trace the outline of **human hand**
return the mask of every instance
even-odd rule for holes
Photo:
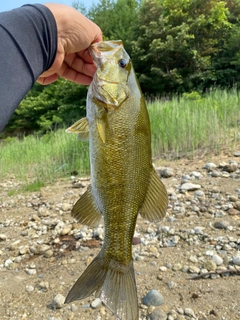
[[[91,83],[94,74],[96,70],[96,68],[88,51],[88,48],[91,44],[102,40],[102,34],[99,27],[79,12],[73,8],[65,5],[50,3],[44,5],[50,9],[54,16],[56,21],[58,33],[58,45],[56,57],[54,63],[48,70],[41,74],[37,81],[41,84],[47,85],[57,80],[59,76],[71,81],[81,84],[87,85]]]

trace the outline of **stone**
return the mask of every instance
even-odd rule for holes
[[[159,168],[161,169],[157,169],[157,170],[159,173],[161,177],[166,178],[172,177],[174,174],[173,170],[170,168]]]
[[[32,269],[26,268],[25,270],[28,275],[36,275],[37,273],[36,269]]]
[[[46,251],[45,250],[44,256],[45,258],[49,258],[53,256],[54,252],[50,249]]]
[[[235,172],[237,170],[238,166],[236,163],[231,163],[223,167],[223,171],[225,171],[229,173]]]
[[[235,201],[237,202],[233,203],[234,208],[239,211],[240,211],[240,201]]]
[[[217,171],[218,170],[214,170],[211,172],[211,176],[214,177],[220,177],[221,176],[221,172]]]
[[[0,234],[0,241],[6,241],[7,240],[7,236],[4,234]]]
[[[71,211],[73,206],[71,205],[73,204],[67,203],[62,203],[61,209],[66,212],[67,211]]]
[[[43,206],[39,208],[38,211],[38,216],[41,217],[46,217],[50,216],[50,211],[44,206]]]
[[[61,231],[60,234],[60,235],[64,236],[62,235],[66,235],[70,233],[72,229],[72,225],[70,224],[66,225],[65,225]]]
[[[181,185],[180,190],[183,191],[193,191],[197,190],[201,188],[201,185],[197,184],[189,183],[185,183]]]
[[[99,308],[102,304],[102,302],[100,298],[96,298],[96,299],[92,301],[91,306],[94,310],[95,309]]]
[[[228,221],[222,220],[224,221],[216,221],[214,224],[214,228],[219,229],[227,229],[230,225]]]
[[[217,168],[216,164],[212,163],[208,163],[202,168],[209,170],[207,171],[211,171]]]
[[[223,263],[223,259],[218,255],[214,255],[213,254],[212,259],[216,264],[218,266],[222,265]]]
[[[240,255],[235,255],[237,256],[234,256],[232,261],[233,263],[234,264],[238,266],[240,266]]]
[[[153,289],[152,291],[151,289],[143,299],[143,304],[149,306],[159,306],[163,304],[164,304],[164,299],[161,293],[157,290]]]
[[[61,294],[57,294],[53,299],[51,303],[51,307],[54,309],[59,309],[63,308],[65,300],[65,297]]]
[[[28,292],[33,292],[34,291],[34,287],[30,285],[27,285],[25,289],[27,293]]]
[[[150,314],[149,319],[152,320],[167,320],[168,318],[167,314],[162,310],[160,309],[156,309]]]
[[[235,151],[233,155],[236,157],[240,157],[240,151],[237,151],[236,153]]]
[[[206,260],[203,264],[203,268],[207,269],[209,271],[215,271],[217,266],[215,262],[212,260]]]
[[[195,318],[196,317],[194,311],[193,310],[189,308],[185,308],[184,310],[184,314],[191,317]]]

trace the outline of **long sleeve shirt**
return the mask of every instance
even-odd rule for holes
[[[0,13],[0,132],[2,131],[12,114],[26,94],[31,88],[40,74],[50,68],[54,61],[57,50],[57,28],[54,16],[48,8],[42,5],[27,5],[20,8],[5,12]]]

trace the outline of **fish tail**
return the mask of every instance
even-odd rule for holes
[[[126,320],[139,320],[137,293],[134,272],[132,260],[128,265],[121,265],[117,262],[113,260],[107,259],[99,254],[91,263],[72,287],[66,298],[65,303],[69,303],[75,300],[84,299],[96,291],[96,296],[100,298],[105,305],[113,312],[117,319]]]

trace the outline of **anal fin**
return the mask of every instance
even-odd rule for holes
[[[146,196],[143,204],[140,210],[140,213],[143,218],[152,222],[156,222],[162,220],[166,213],[168,204],[168,197],[167,192],[165,187],[158,176],[153,167],[150,173],[150,178]]]
[[[72,210],[71,215],[75,218],[81,223],[88,226],[92,227],[96,227],[99,223],[100,220],[102,216],[101,212],[96,205],[94,199],[92,195],[92,189],[90,185],[87,190],[74,205]]]

